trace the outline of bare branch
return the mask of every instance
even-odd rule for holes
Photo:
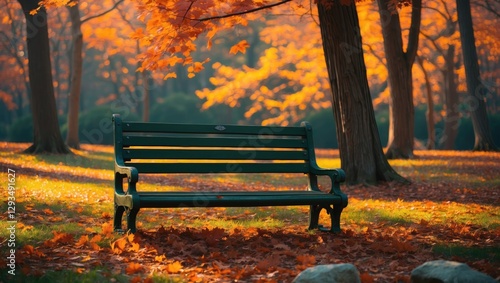
[[[292,1],[290,0],[283,0],[283,1],[267,5],[244,11],[227,14],[218,16],[215,16],[197,19],[187,18],[190,20],[202,22],[205,21],[220,19],[227,18],[240,15],[246,14],[274,7]]]
[[[448,18],[447,15],[437,8],[432,7],[423,5],[422,8],[423,9],[433,10],[433,11],[438,13],[439,14],[444,18]]]
[[[113,10],[120,4],[125,1],[123,0],[119,0],[110,8],[109,9],[102,12],[98,14],[81,19],[81,22],[82,24],[88,21],[105,15]]]
[[[500,1],[496,0],[492,1],[496,3],[492,4],[491,4],[489,0],[485,0],[484,2],[482,1],[475,1],[471,3],[484,9],[488,11],[497,17],[500,17],[500,11],[499,9],[500,5]]]
[[[443,49],[436,43],[436,40],[440,38],[440,36],[434,38],[427,34],[421,30],[420,33],[423,36],[431,42],[431,43],[434,47],[443,57],[445,56],[444,53]]]
[[[367,44],[363,43],[363,46],[367,47],[371,53],[383,66],[387,66],[385,61],[384,60],[385,57],[379,56],[375,51],[371,44]]]

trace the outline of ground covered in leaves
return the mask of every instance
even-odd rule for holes
[[[112,148],[87,145],[70,157],[21,155],[17,153],[27,144],[0,143],[2,175],[2,208],[0,240],[2,247],[0,271],[6,275],[8,233],[7,190],[8,169],[16,171],[16,277],[2,275],[0,282],[60,278],[54,271],[69,272],[62,276],[78,282],[82,278],[113,282],[291,282],[298,273],[308,267],[320,264],[353,263],[361,273],[363,282],[409,282],[410,270],[427,261],[437,259],[458,260],[495,278],[500,276],[500,153],[482,153],[439,151],[416,151],[417,158],[409,161],[397,160],[390,162],[397,171],[413,182],[409,185],[394,184],[343,186],[342,190],[349,195],[349,204],[342,216],[342,234],[333,234],[307,230],[308,207],[294,207],[170,209],[145,209],[139,213],[139,233],[118,235],[112,231],[113,196]],[[267,190],[301,188],[305,180],[304,176],[207,176],[162,176],[142,177],[140,187],[156,190],[166,188],[180,190]],[[327,167],[338,167],[338,153],[334,151],[319,151],[319,163]],[[328,224],[328,215],[322,215],[321,221]]]

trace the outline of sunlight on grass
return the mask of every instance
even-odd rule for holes
[[[335,169],[337,168],[341,168],[341,165],[340,158],[317,158],[317,163],[320,167],[325,168],[331,168]]]
[[[283,222],[277,219],[269,218],[260,219],[244,220],[228,220],[221,218],[220,219],[204,220],[200,219],[194,221],[190,224],[194,227],[200,228],[207,227],[215,227],[222,228],[227,230],[231,230],[237,228],[246,228],[253,227],[251,228],[269,229],[283,227]]]
[[[441,203],[429,201],[422,202],[418,201],[411,202],[399,201],[362,200],[351,198],[350,202],[343,215],[346,222],[359,223],[364,221],[373,222],[386,222],[390,225],[395,224],[405,224],[418,223],[422,220],[428,221],[430,225],[443,225],[451,222],[463,224],[473,224],[488,229],[494,229],[500,227],[500,211],[493,206],[472,204],[448,203]]]
[[[27,227],[32,227],[34,228],[22,229],[18,229],[17,232],[16,239],[21,246],[25,244],[42,243],[46,240],[53,238],[53,231],[68,233],[77,236],[81,235],[85,231],[85,227],[76,223],[63,223],[66,221],[62,221],[62,223],[55,223],[30,226],[24,226]]]
[[[295,206],[293,207],[254,207],[242,208],[238,207],[222,208],[178,208],[156,209],[144,209],[140,211],[139,218],[143,220],[137,225],[142,229],[148,229],[157,228],[161,226],[168,227],[187,227],[202,228],[207,226],[228,229],[232,229],[240,227],[250,228],[250,227],[266,229],[284,227],[290,224],[307,223],[308,219],[308,208]]]

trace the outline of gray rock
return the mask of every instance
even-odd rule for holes
[[[411,273],[411,282],[414,283],[498,283],[495,279],[485,274],[472,269],[467,264],[451,261],[438,260],[427,262],[414,269]]]
[[[320,265],[313,267],[308,268],[301,272],[293,281],[293,283],[361,283],[359,272],[355,266],[351,264],[330,264],[328,265]]]

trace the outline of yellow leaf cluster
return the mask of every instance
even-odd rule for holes
[[[324,93],[329,93],[329,85],[320,38],[319,30],[313,22],[296,22],[296,27],[288,23],[284,24],[278,20],[272,20],[260,33],[261,39],[272,46],[264,50],[255,68],[244,66],[236,68],[216,63],[212,66],[215,70],[215,74],[209,81],[216,87],[212,89],[206,88],[196,92],[197,96],[205,101],[202,108],[207,108],[217,104],[225,104],[231,107],[239,107],[239,100],[246,97],[252,100],[252,104],[246,110],[245,117],[250,120],[255,116],[263,117],[259,122],[265,125],[270,124],[278,124],[285,125],[296,122],[303,118],[307,109],[316,109],[325,108],[330,105],[330,96]],[[246,48],[248,43],[244,40],[233,46],[232,53],[241,52],[240,48]],[[301,29],[298,25],[305,27]]]

